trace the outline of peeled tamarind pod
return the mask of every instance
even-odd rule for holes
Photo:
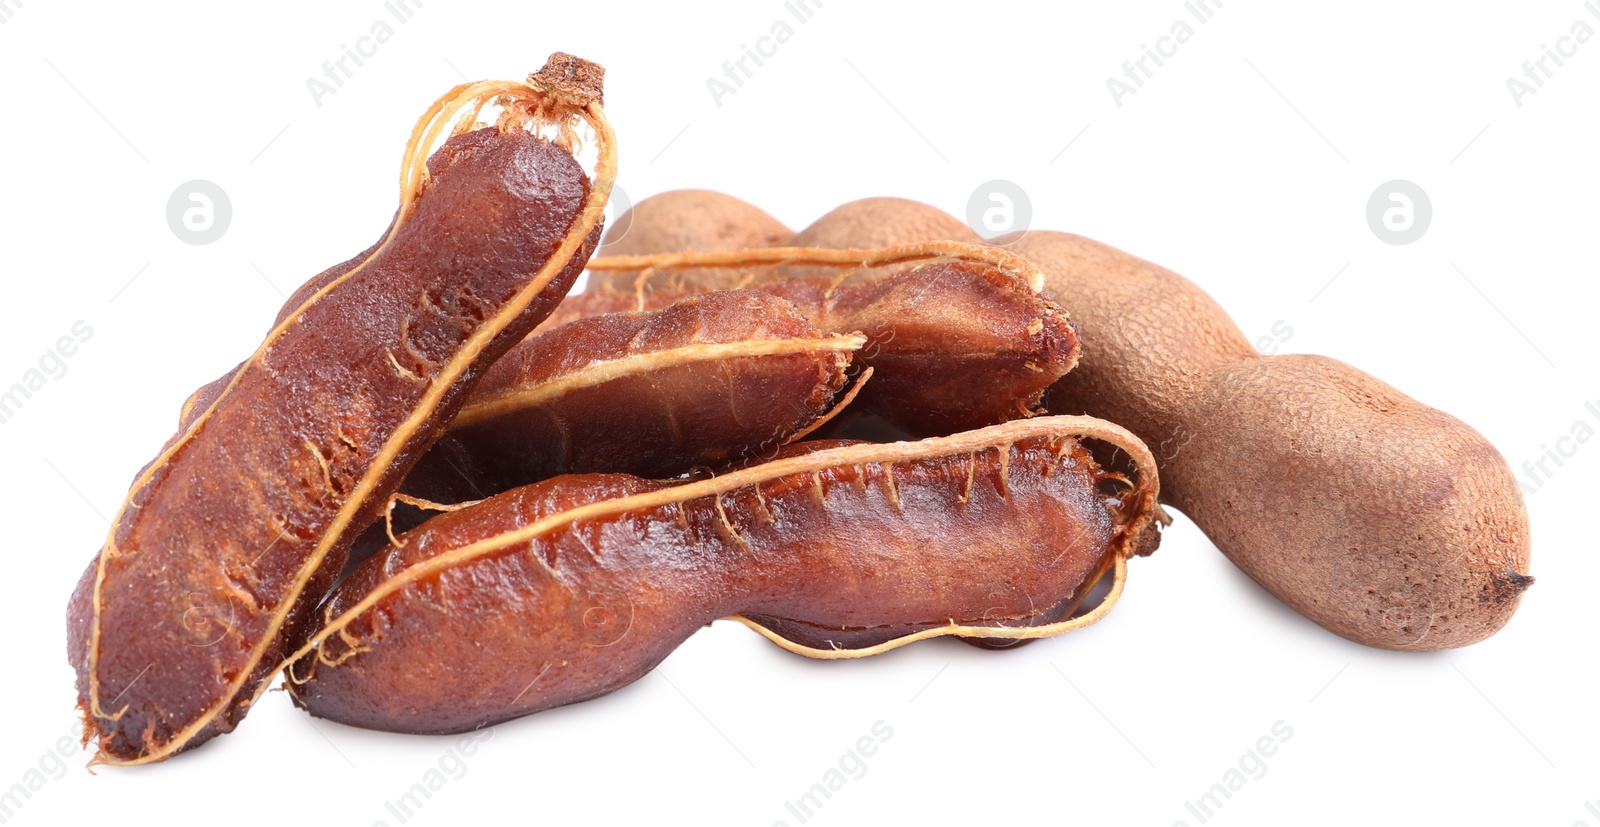
[[[1074,367],[1078,354],[1077,334],[1066,312],[1038,292],[1044,276],[1025,260],[999,249],[953,242],[930,242],[873,250],[794,248],[622,257],[595,257],[588,262],[592,272],[631,270],[645,272],[632,293],[637,307],[681,295],[681,288],[648,289],[653,278],[670,279],[677,270],[729,266],[750,272],[800,268],[826,275],[754,279],[751,287],[789,300],[821,330],[841,333],[859,331],[868,338],[855,363],[875,369],[854,407],[880,415],[915,436],[950,434],[1032,414],[1045,389]],[[614,305],[616,293],[603,290],[573,298],[579,310]],[[589,296],[612,296],[584,304]]]
[[[483,369],[530,330],[561,298],[593,245],[615,167],[614,143],[600,106],[600,67],[560,53],[528,81],[464,84],[444,96],[421,118],[403,157],[400,211],[388,234],[367,257],[302,300],[201,410],[191,406],[188,425],[136,479],[100,554],[82,579],[68,606],[69,660],[75,668],[86,741],[98,737],[100,762],[130,764],[161,760],[234,728],[304,633],[302,624],[328,592],[355,532],[374,517],[420,453],[437,437]],[[583,124],[596,135],[596,175],[592,183],[572,153]]]
[[[794,232],[764,210],[732,196],[710,190],[687,189],[666,192],[641,200],[615,222],[599,249],[601,255],[626,256],[693,251],[710,252],[784,246]],[[729,269],[678,270],[673,278],[683,286],[698,290],[742,287],[748,276]],[[588,290],[607,288],[630,293],[638,271],[613,271],[592,274]]]
[[[1086,345],[1082,365],[1051,390],[1046,403],[1053,412],[1085,412],[1117,421],[1145,439],[1160,459],[1165,499],[1191,517],[1230,559],[1270,592],[1318,624],[1353,641],[1386,649],[1433,650],[1469,645],[1493,634],[1509,620],[1529,583],[1530,528],[1518,483],[1502,456],[1473,428],[1339,361],[1312,355],[1259,356],[1221,307],[1180,275],[1089,239],[1062,233],[1031,231],[998,241],[1044,269],[1047,293],[1071,306]]]
[[[323,608],[324,623],[291,664],[287,686],[296,703],[315,715],[362,727],[407,732],[459,732],[607,693],[644,675],[702,625],[732,614],[790,651],[821,658],[865,657],[925,638],[951,634],[1020,640],[1057,635],[1103,618],[1122,590],[1128,557],[1152,550],[1157,540],[1154,462],[1142,443],[1117,425],[1082,417],[1040,417],[918,443],[809,445],[771,462],[695,482],[670,484],[621,475],[571,475],[524,487],[432,519],[356,569]],[[1091,613],[1072,618],[1072,609],[1106,572],[1115,577],[1110,596]],[[1123,471],[1102,466],[1092,448],[1124,462]]]
[[[657,311],[615,313],[581,320],[527,338],[488,370],[452,424],[450,432],[415,468],[401,491],[442,503],[459,494],[457,480],[471,480],[473,500],[563,473],[618,472],[651,478],[674,477],[698,466],[721,467],[759,461],[823,417],[844,385],[851,356],[867,341],[863,335],[821,334],[791,303],[759,291],[735,290],[693,295]],[[431,482],[451,486],[441,492]]]

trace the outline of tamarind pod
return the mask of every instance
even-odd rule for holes
[[[1041,417],[921,442],[803,446],[771,462],[698,481],[672,484],[613,474],[558,476],[434,518],[355,570],[324,607],[324,624],[296,654],[286,683],[295,702],[315,715],[363,727],[409,732],[458,732],[603,694],[639,678],[703,624],[731,614],[775,619],[772,628],[745,621],[790,651],[821,658],[863,657],[928,637],[954,634],[1013,639],[1046,638],[1102,618],[1122,586],[1128,556],[1150,551],[1157,541],[1154,462],[1138,439],[1111,423],[1080,417]],[[1116,574],[1113,596],[1091,614],[1073,619],[1067,609],[1107,570]],[[1127,474],[1102,468],[1086,442],[1126,462]]]
[[[757,291],[734,290],[693,295],[657,311],[607,314],[578,321],[529,337],[488,369],[442,440],[414,467],[401,492],[440,503],[476,499],[560,474],[607,471],[661,479],[700,467],[723,467],[771,458],[783,444],[825,415],[845,382],[851,356],[866,342],[863,335],[820,334],[789,302]],[[469,482],[470,496],[462,496],[462,482]]]
[[[463,84],[441,98],[420,120],[403,159],[400,216],[372,255],[310,296],[277,326],[222,390],[136,479],[100,553],[68,604],[69,660],[78,672],[79,705],[85,717],[85,742],[98,736],[100,762],[132,764],[160,760],[233,728],[266,686],[340,568],[354,527],[372,516],[455,410],[484,367],[527,333],[570,286],[570,261],[591,249],[615,167],[614,141],[600,107],[599,67],[559,54],[527,81]],[[580,119],[598,135],[599,158],[593,185],[570,153]],[[502,107],[493,126],[476,128],[484,106]],[[553,140],[528,132],[528,128],[556,130]]]
[[[1188,515],[1236,565],[1278,598],[1330,631],[1365,645],[1398,650],[1433,650],[1465,646],[1490,636],[1510,619],[1529,584],[1530,539],[1526,510],[1515,476],[1495,447],[1471,427],[1342,362],[1315,355],[1259,356],[1227,314],[1196,285],[1175,273],[1097,242],[1064,233],[1033,231],[997,240],[1044,268],[1047,293],[1071,304],[1088,349],[1081,366],[1051,390],[1046,402],[1053,412],[1087,412],[1122,423],[1147,441],[1160,460],[1164,498]]]
[[[633,294],[636,305],[644,306],[681,294],[681,286],[650,290],[655,273],[668,278],[677,270],[729,266],[750,272],[802,268],[831,273],[831,277],[757,277],[750,286],[793,302],[820,329],[836,332],[861,331],[868,339],[855,362],[875,370],[873,381],[863,387],[856,409],[876,413],[915,436],[950,434],[1032,414],[1045,389],[1070,370],[1078,359],[1077,334],[1066,312],[1038,292],[1044,276],[1024,260],[1000,250],[952,242],[929,242],[874,250],[834,250],[791,248],[590,259],[590,271],[642,270]],[[612,305],[618,294],[604,289],[574,298],[575,312]],[[886,268],[897,272],[882,278],[875,273]]]
[[[625,256],[694,251],[722,251],[783,246],[794,232],[765,211],[732,196],[710,190],[688,189],[664,192],[642,200],[613,222],[600,249],[600,255]],[[693,291],[741,288],[749,276],[733,268],[682,269],[673,273],[674,282]],[[608,290],[630,292],[638,271],[592,272],[587,291]]]

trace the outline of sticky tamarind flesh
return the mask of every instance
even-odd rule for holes
[[[99,737],[100,760],[116,764],[160,760],[232,729],[258,697],[340,569],[346,548],[457,408],[480,371],[535,326],[568,289],[596,240],[603,199],[565,145],[525,130],[524,125],[584,119],[602,135],[601,180],[608,181],[615,155],[598,103],[597,67],[559,54],[529,83],[464,85],[442,99],[419,124],[403,173],[402,209],[389,234],[370,254],[303,300],[203,408],[190,407],[188,425],[138,477],[100,555],[85,574],[69,604],[69,660],[76,669],[86,740]],[[472,121],[451,121],[452,114],[491,99],[504,104],[499,124],[469,131]],[[422,165],[432,135],[453,124],[456,132]]]
[[[287,684],[294,701],[315,715],[359,726],[405,732],[453,733],[604,694],[640,677],[704,623],[736,613],[763,619],[747,621],[785,648],[817,657],[860,657],[922,638],[950,633],[1024,639],[1060,633],[1093,620],[1068,616],[1097,577],[1122,566],[1128,556],[1153,549],[1156,484],[1145,448],[1120,428],[1083,417],[1044,417],[918,443],[805,445],[767,464],[679,486],[616,474],[558,476],[434,518],[355,570],[324,609],[325,624],[290,668]],[[1130,477],[1105,471],[1077,434],[1111,442],[1140,469]]]

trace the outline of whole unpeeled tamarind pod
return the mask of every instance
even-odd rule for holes
[[[1162,467],[1164,497],[1192,519],[1235,564],[1288,605],[1336,634],[1364,644],[1399,650],[1437,650],[1468,645],[1490,636],[1510,619],[1529,583],[1530,538],[1526,511],[1516,478],[1498,451],[1473,428],[1342,362],[1316,355],[1260,356],[1224,311],[1196,285],[1177,274],[1100,243],[1064,233],[1033,231],[997,241],[1044,268],[1047,293],[1071,304],[1086,345],[1081,366],[1052,389],[1046,402],[1053,412],[1089,412],[1124,424],[1148,442]]]
[[[291,664],[287,684],[295,702],[316,715],[363,727],[407,732],[456,733],[603,694],[641,677],[704,623],[738,613],[755,629],[789,650],[820,658],[861,658],[921,639],[949,634],[1020,640],[1056,635],[1102,618],[1122,590],[1128,557],[1155,547],[1158,485],[1149,453],[1135,437],[1113,424],[1082,417],[1041,417],[917,443],[796,445],[774,462],[676,486],[618,474],[555,477],[434,518],[354,571],[323,609],[325,622]],[[1115,578],[1107,600],[1086,615],[1071,617],[1086,592],[1107,572]]]
[[[854,407],[878,414],[915,436],[941,435],[981,427],[1032,414],[1044,390],[1074,367],[1078,356],[1077,335],[1065,310],[1039,293],[1043,275],[1025,260],[1000,250],[955,242],[931,242],[870,250],[793,248],[621,257],[595,257],[588,263],[592,272],[623,270],[643,273],[626,295],[605,287],[573,297],[556,313],[562,318],[620,306],[652,306],[682,296],[682,286],[653,290],[655,278],[671,282],[677,270],[730,267],[755,275],[751,287],[787,299],[822,330],[844,333],[858,330],[868,338],[855,363],[875,370]],[[816,275],[781,277],[767,274],[803,269]]]
[[[650,478],[674,477],[698,466],[723,467],[764,460],[827,414],[844,385],[851,357],[867,341],[863,335],[821,334],[791,303],[759,291],[739,290],[695,294],[659,310],[610,314],[576,321],[530,337],[502,357],[486,373],[441,440],[421,460],[402,487],[402,493],[444,504],[479,498],[564,473],[617,472]]]
[[[714,191],[690,189],[664,192],[644,199],[615,221],[601,244],[600,255],[629,256],[690,251],[710,252],[784,246],[794,232],[763,210],[737,198]],[[675,271],[674,278],[681,285],[698,290],[736,288],[742,277],[734,271],[723,269],[700,269]],[[629,291],[638,271],[592,272],[587,290],[606,288]]]
[[[354,533],[375,516],[412,463],[438,434],[483,369],[536,325],[569,287],[594,243],[615,166],[614,141],[600,108],[600,67],[560,54],[527,81],[462,84],[439,100],[420,120],[403,159],[400,211],[390,231],[368,256],[303,299],[210,400],[136,479],[100,554],[84,576],[69,605],[69,660],[77,670],[86,741],[97,736],[103,763],[158,761],[233,728],[265,688],[303,632],[301,625],[330,589]],[[581,123],[594,131],[599,154],[593,183],[572,155]]]

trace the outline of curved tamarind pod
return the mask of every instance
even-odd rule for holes
[[[1127,558],[1156,544],[1157,482],[1150,453],[1129,432],[1109,423],[1082,417],[1040,417],[919,443],[808,445],[763,465],[676,486],[623,475],[575,475],[546,480],[434,518],[355,570],[324,608],[324,625],[296,655],[286,684],[296,703],[318,716],[364,727],[407,732],[454,733],[603,694],[641,677],[702,625],[741,612],[749,625],[791,651],[822,658],[864,657],[928,637],[956,634],[1019,640],[1051,636],[1098,621],[1120,593]],[[1092,613],[1073,619],[1071,609],[1108,570],[1116,575],[1112,596]],[[1128,462],[1129,476],[1100,466],[1085,440]]]
[[[1339,361],[1312,355],[1259,356],[1221,307],[1195,285],[1176,273],[1097,242],[1064,233],[1033,231],[998,241],[1045,269],[1047,293],[1071,304],[1087,346],[1083,364],[1051,390],[1046,402],[1053,412],[1088,412],[1123,424],[1146,440],[1160,459],[1165,498],[1193,519],[1231,560],[1270,592],[1313,621],[1352,641],[1387,649],[1430,650],[1465,646],[1490,636],[1509,620],[1528,584],[1530,541],[1526,511],[1516,478],[1494,446],[1471,427]]]
[[[834,332],[861,331],[868,339],[855,362],[875,370],[873,381],[863,387],[856,409],[877,413],[914,436],[950,434],[1030,415],[1046,388],[1074,367],[1078,354],[1077,334],[1066,312],[1038,292],[1044,276],[1024,260],[1002,250],[954,242],[930,242],[873,250],[794,248],[622,257],[594,257],[589,263],[590,271],[645,270],[633,294],[636,305],[645,306],[681,295],[681,287],[650,290],[654,277],[670,279],[676,270],[729,266],[751,273],[797,268],[829,273],[829,277],[757,277],[751,287],[791,301],[820,329]],[[614,305],[618,294],[604,289],[572,298],[573,313]]]
[[[305,299],[267,338],[220,392],[136,479],[105,544],[68,604],[69,659],[76,669],[86,741],[98,735],[102,762],[131,764],[160,760],[232,729],[268,684],[314,606],[326,595],[356,529],[376,513],[423,449],[435,438],[484,367],[527,333],[570,287],[571,261],[591,249],[615,168],[614,141],[600,107],[599,67],[559,53],[527,82],[487,82],[456,87],[419,120],[403,159],[400,213],[389,233],[370,256]],[[596,180],[592,184],[571,153],[580,121],[597,134]],[[490,103],[500,106],[496,120],[479,129],[479,118]]]
[[[608,314],[578,321],[527,338],[488,370],[443,437],[412,471],[401,491],[416,497],[445,503],[476,499],[561,474],[606,471],[652,478],[674,477],[698,466],[725,467],[767,458],[826,414],[844,384],[851,357],[867,341],[863,335],[820,334],[789,302],[757,291],[736,290],[693,295],[657,311]]]
[[[782,246],[794,232],[764,210],[732,196],[710,190],[688,189],[663,192],[640,201],[614,222],[601,246],[600,255],[625,256],[693,251],[724,251]],[[732,269],[677,270],[673,278],[680,284],[695,291],[741,287],[748,277]],[[602,289],[630,292],[638,271],[592,272],[587,291]]]

